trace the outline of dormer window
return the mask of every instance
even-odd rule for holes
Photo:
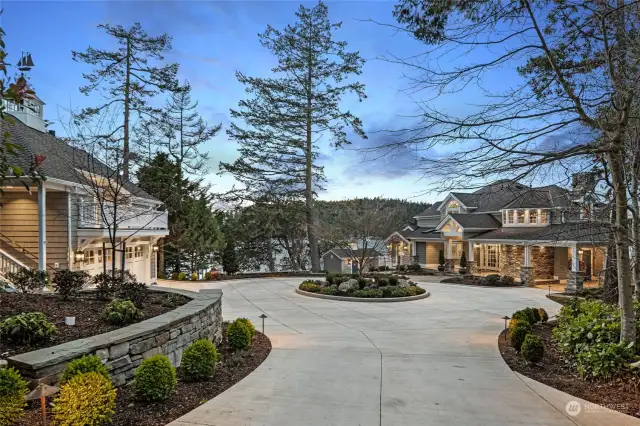
[[[514,222],[514,212],[513,210],[509,210],[507,213],[507,223],[509,224],[513,224]]]
[[[517,220],[518,224],[524,224],[525,222],[525,211],[523,210],[518,210],[517,213]]]
[[[545,224],[547,224],[549,221],[549,213],[545,211],[542,211],[541,214],[541,218],[540,223]]]
[[[448,212],[446,213],[459,213],[460,211],[460,205],[457,201],[453,200],[451,200],[447,205],[446,211]]]
[[[538,211],[536,210],[530,210],[529,213],[529,222],[530,224],[534,224],[538,223]]]

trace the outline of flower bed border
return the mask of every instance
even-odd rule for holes
[[[451,284],[455,285],[468,286],[486,288],[527,288],[517,282],[512,285],[486,285],[466,283],[455,282],[451,282],[447,281],[454,277],[448,277],[439,281],[440,283],[447,284],[451,285]]]
[[[294,288],[296,293],[304,296],[336,301],[361,302],[383,303],[412,301],[426,298],[430,296],[430,292],[426,292],[422,294],[413,296],[399,297],[375,298],[366,298],[342,296],[328,295],[303,291],[298,288]]]

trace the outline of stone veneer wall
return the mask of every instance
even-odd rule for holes
[[[506,245],[501,245],[500,248],[501,251],[500,256],[500,274],[513,277],[514,279],[519,280],[520,278],[520,267],[522,266],[524,259],[524,250],[522,246]]]
[[[57,384],[63,371],[69,362],[84,355],[95,354],[100,358],[110,371],[114,385],[119,386],[131,380],[135,369],[141,364],[142,360],[157,354],[166,354],[174,367],[180,365],[184,349],[193,341],[202,338],[208,338],[219,344],[222,338],[222,311],[221,304],[222,290],[202,290],[198,293],[180,290],[154,288],[154,291],[163,291],[180,294],[193,299],[186,304],[172,311],[129,326],[99,335],[73,341],[52,347],[17,355],[8,359],[8,363],[20,371],[25,378],[31,380],[32,384],[38,383]]]
[[[536,247],[531,248],[531,255],[532,265],[534,268],[534,273],[535,279],[553,279],[554,275],[555,253],[555,247]]]

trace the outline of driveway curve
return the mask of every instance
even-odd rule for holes
[[[261,329],[260,314],[266,314],[265,333],[271,338],[273,349],[266,361],[252,374],[222,394],[174,422],[170,426],[245,426],[252,425],[296,426],[359,425],[367,426],[432,425],[589,425],[589,417],[584,421],[566,414],[557,401],[550,401],[545,393],[528,384],[509,369],[502,359],[497,346],[497,336],[504,326],[503,316],[527,306],[542,306],[554,315],[559,306],[545,298],[542,290],[523,288],[486,288],[430,283],[415,279],[432,294],[428,299],[401,303],[362,303],[330,301],[301,296],[294,292],[301,278],[280,278],[208,282],[201,284],[162,282],[166,286],[188,288],[221,288],[223,292],[223,318],[248,317]],[[616,417],[607,418],[607,424],[640,424],[636,419]]]

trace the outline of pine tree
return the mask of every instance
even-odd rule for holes
[[[235,246],[233,239],[228,239],[224,248],[222,255],[222,263],[224,271],[229,274],[233,274],[238,272],[239,268]]]
[[[159,113],[158,109],[150,105],[149,101],[157,94],[166,90],[175,90],[178,65],[174,63],[152,65],[152,63],[164,61],[164,54],[171,49],[171,38],[166,33],[155,37],[147,35],[138,21],[128,28],[119,25],[101,24],[97,26],[114,38],[118,46],[116,50],[103,50],[89,47],[83,52],[72,51],[73,60],[94,66],[91,72],[83,75],[88,84],[79,88],[81,92],[86,95],[98,90],[106,101],[99,106],[86,108],[76,117],[81,120],[97,116],[106,109],[113,107],[122,108],[122,122],[114,129],[110,129],[111,134],[104,137],[110,137],[121,132],[123,164],[123,178],[128,180],[130,168],[130,133],[137,119],[150,119]]]
[[[221,170],[231,173],[244,187],[241,197],[253,200],[265,197],[304,200],[307,232],[313,271],[319,271],[319,258],[315,226],[314,196],[324,180],[323,168],[317,164],[319,149],[316,143],[323,134],[328,134],[335,148],[349,143],[346,130],[350,129],[357,135],[365,137],[361,121],[350,112],[341,110],[340,103],[345,95],[353,93],[361,100],[365,98],[364,85],[358,82],[345,82],[350,76],[360,74],[364,61],[357,52],[346,52],[346,42],[333,40],[333,34],[342,24],[329,22],[327,6],[321,2],[312,8],[301,6],[296,13],[297,22],[280,31],[270,26],[260,36],[261,44],[277,57],[278,65],[273,69],[274,77],[266,78],[249,77],[240,72],[236,73],[238,80],[246,86],[246,91],[251,97],[240,102],[238,110],[231,110],[231,117],[236,120],[227,132],[230,138],[239,144],[240,158],[233,163],[221,163]]]
[[[210,126],[206,123],[197,111],[198,102],[191,99],[191,86],[188,81],[171,93],[171,97],[164,109],[161,121],[161,126],[164,130],[165,134],[160,143],[175,161],[182,173],[199,175],[206,174],[208,170],[207,163],[209,159],[208,153],[202,151],[202,145],[218,134],[221,128],[221,124]]]

